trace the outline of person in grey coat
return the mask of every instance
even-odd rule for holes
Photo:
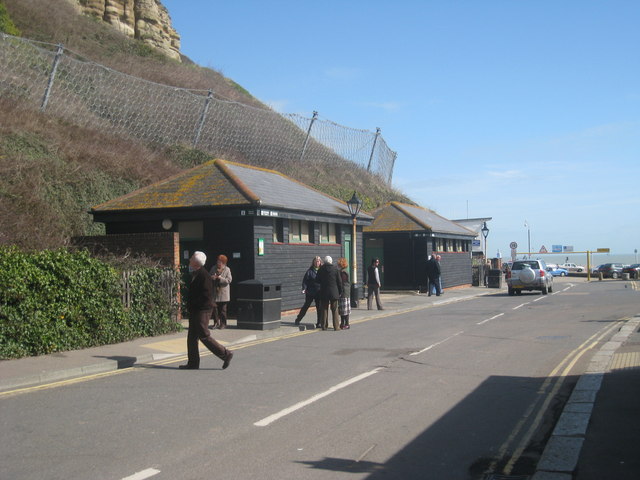
[[[322,330],[327,330],[328,326],[328,312],[330,307],[332,314],[333,327],[336,331],[340,330],[340,325],[338,311],[338,302],[343,290],[342,286],[342,282],[339,271],[333,263],[333,258],[327,255],[324,259],[324,263],[318,272],[317,278],[320,284],[320,293],[322,313]]]
[[[227,325],[227,306],[230,300],[230,285],[232,281],[231,271],[227,265],[228,258],[224,255],[219,255],[216,264],[210,271],[211,276],[214,286],[214,306],[213,310],[214,328],[224,329]]]

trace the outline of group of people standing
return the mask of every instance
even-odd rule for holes
[[[351,312],[351,301],[350,294],[351,286],[348,271],[348,261],[342,257],[337,260],[337,268],[333,263],[333,259],[327,255],[324,260],[317,256],[312,261],[311,265],[304,275],[302,281],[302,291],[305,295],[305,300],[295,320],[295,324],[299,325],[306,314],[311,304],[315,302],[317,319],[316,327],[326,331],[328,327],[329,310],[331,312],[334,330],[345,330],[350,328],[349,319]],[[374,296],[378,310],[384,310],[380,298],[380,290],[381,284],[379,268],[379,259],[374,258],[367,270],[367,278],[368,292],[367,303],[368,309],[372,309],[372,303]],[[341,319],[338,325],[338,314]]]
[[[350,329],[349,319],[351,311],[350,289],[350,283],[348,271],[348,261],[342,257],[338,259],[336,267],[331,256],[327,256],[322,259],[317,255],[312,261],[311,265],[304,275],[302,282],[302,292],[305,296],[305,301],[295,320],[295,324],[299,325],[302,319],[306,314],[311,304],[315,303],[317,319],[315,327],[327,331],[328,325],[329,311],[331,311],[333,327],[335,331]],[[340,319],[338,324],[338,315]]]

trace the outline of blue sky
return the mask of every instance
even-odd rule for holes
[[[200,65],[216,69],[280,111],[308,116],[316,109],[321,117],[349,127],[374,131],[379,126],[389,147],[398,153],[392,184],[419,204],[451,219],[492,216],[488,241],[489,254],[508,253],[511,240],[527,247],[527,222],[530,226],[532,250],[570,244],[577,251],[608,247],[616,254],[629,254],[640,247],[640,2],[636,0],[466,0],[438,0],[264,1],[162,0],[181,38],[181,51]]]

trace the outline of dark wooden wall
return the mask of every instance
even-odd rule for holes
[[[368,234],[368,236],[383,240],[383,253],[382,266],[384,270],[382,290],[402,290],[426,288],[426,263],[428,256],[432,254],[432,239],[428,237],[414,237],[408,232],[381,233],[377,232]],[[443,288],[471,284],[472,268],[471,256],[470,252],[434,252],[442,256],[441,265]]]
[[[254,224],[253,240],[255,256],[255,278],[266,283],[281,284],[282,310],[288,310],[300,308],[304,301],[304,296],[301,292],[301,282],[315,255],[323,258],[328,255],[332,257],[335,265],[338,258],[344,256],[343,244],[288,244],[288,222],[284,219],[284,243],[274,243],[272,239],[273,221],[269,218],[257,217]],[[350,233],[352,227],[348,225],[336,225],[336,234],[338,241],[342,242],[345,233]],[[361,282],[362,245],[362,235],[361,230],[358,234],[358,242],[356,246],[358,250],[359,277]],[[265,252],[263,256],[257,256],[258,238],[264,238],[265,244]],[[313,238],[319,238],[318,223],[314,223],[314,231]]]

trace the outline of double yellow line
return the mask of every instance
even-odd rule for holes
[[[567,355],[549,374],[537,392],[537,398],[530,404],[522,417],[500,448],[496,457],[487,469],[488,474],[494,472],[499,462],[506,458],[509,450],[513,450],[502,470],[502,474],[510,475],[515,465],[539,428],[551,402],[556,396],[573,368],[582,356],[597,345],[602,339],[610,335],[612,331],[619,328],[626,319],[622,319],[596,333]],[[521,433],[529,422],[529,427],[521,436]]]

